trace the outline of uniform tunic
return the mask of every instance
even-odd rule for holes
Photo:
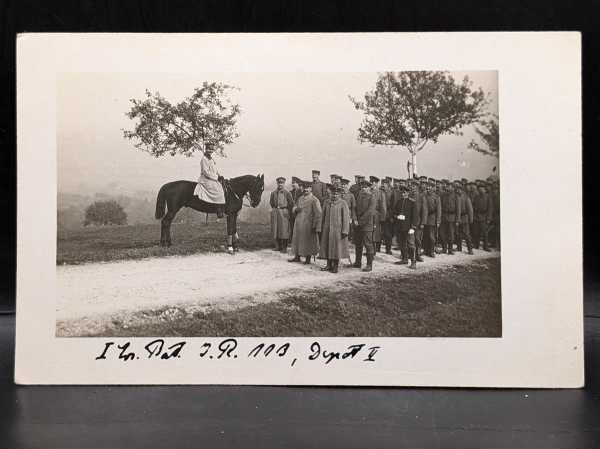
[[[214,159],[210,159],[205,156],[203,156],[201,160],[201,173],[194,194],[198,196],[199,199],[208,203],[225,204],[225,195],[221,184],[218,180],[219,175],[217,171]]]
[[[273,239],[282,239],[287,240],[290,236],[290,218],[293,205],[293,201],[291,193],[284,189],[272,191],[270,198],[270,204],[272,208],[271,213],[271,227]]]
[[[300,197],[295,208],[295,218],[292,245],[292,250],[295,255],[304,257],[318,254],[319,250],[319,243],[317,233],[321,231],[322,219],[322,210],[318,199],[313,194],[308,194]]]
[[[323,210],[323,219],[320,251],[318,256],[328,259],[344,259],[349,258],[348,241],[348,237],[350,226],[350,214],[348,206],[346,202],[340,198],[336,201],[328,201]],[[342,234],[345,235],[342,239]]]

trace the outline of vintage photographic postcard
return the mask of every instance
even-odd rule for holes
[[[374,385],[494,387],[579,387],[583,385],[580,37],[578,33],[361,33],[357,34],[27,34],[18,36],[18,231],[16,381],[21,384],[201,384]]]

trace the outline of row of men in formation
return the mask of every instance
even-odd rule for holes
[[[278,251],[286,252],[290,238],[294,257],[289,261],[310,264],[314,255],[327,260],[327,265],[321,269],[337,273],[340,260],[350,259],[349,241],[355,244],[355,261],[350,263],[356,268],[362,268],[363,251],[366,256],[366,265],[363,271],[371,271],[375,254],[384,245],[386,254],[392,254],[392,241],[395,236],[400,255],[397,264],[410,264],[409,268],[416,269],[416,264],[423,261],[422,256],[435,257],[436,251],[454,255],[454,245],[460,253],[464,239],[469,254],[482,243],[484,251],[489,251],[490,245],[500,248],[500,213],[499,186],[497,181],[439,180],[422,176],[411,179],[385,178],[370,176],[368,180],[357,174],[354,185],[350,186],[350,181],[336,174],[331,174],[331,183],[321,182],[319,170],[313,170],[311,182],[292,177],[292,191],[285,189],[285,177],[277,177],[277,189],[270,195],[272,234]]]

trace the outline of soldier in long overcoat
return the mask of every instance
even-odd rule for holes
[[[303,182],[304,193],[298,200],[297,204],[293,209],[295,216],[294,230],[292,242],[292,251],[295,258],[288,260],[291,262],[300,262],[302,256],[305,258],[305,264],[310,264],[312,256],[317,255],[319,251],[319,235],[321,231],[322,219],[322,211],[320,203],[316,197],[311,193],[312,187],[311,182]]]
[[[470,230],[473,219],[473,209],[471,200],[463,188],[466,183],[456,183],[457,196],[458,194],[460,205],[460,222],[459,227],[457,230],[457,251],[462,252],[462,240],[464,239],[466,243],[468,251],[468,254],[473,255],[472,246],[472,242]]]
[[[350,212],[347,203],[341,197],[341,189],[335,188],[331,192],[331,197],[323,209],[323,219],[320,246],[320,258],[327,258],[327,265],[321,270],[337,273],[340,259],[345,259],[349,258],[348,242],[348,236],[350,228]]]
[[[435,248],[437,231],[441,223],[441,204],[440,199],[435,192],[435,181],[429,180],[431,181],[426,182],[426,190],[425,199],[427,203],[427,209],[428,213],[424,231],[423,246],[425,254],[430,257],[435,257]]]
[[[474,213],[473,228],[473,246],[478,250],[481,240],[483,240],[483,249],[489,252],[487,231],[492,218],[493,208],[492,200],[486,189],[486,184],[484,181],[480,181],[478,185],[478,193],[473,198],[473,209]]]
[[[290,218],[292,214],[292,210],[294,205],[292,196],[290,192],[284,188],[286,179],[283,177],[277,177],[277,189],[271,192],[270,198],[271,214],[271,226],[272,234],[277,246],[277,251],[286,252],[288,243],[290,236]]]
[[[357,219],[357,224],[354,239],[356,255],[354,265],[355,268],[361,268],[362,262],[363,246],[366,252],[367,265],[363,271],[372,271],[372,264],[374,256],[373,234],[374,220],[376,212],[376,199],[371,189],[371,183],[365,180],[362,184],[362,189],[358,196],[356,205]]]

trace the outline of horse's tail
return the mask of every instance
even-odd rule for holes
[[[159,191],[157,197],[155,213],[155,218],[157,219],[161,219],[165,214],[166,205],[165,190],[165,186],[163,185]]]

